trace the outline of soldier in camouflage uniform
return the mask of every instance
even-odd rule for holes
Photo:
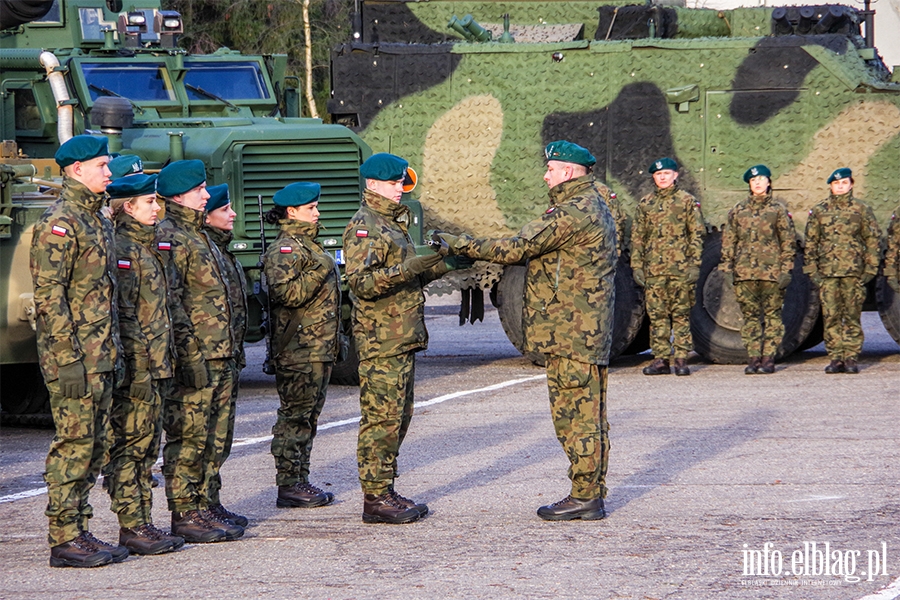
[[[173,322],[176,356],[175,382],[164,402],[163,415],[166,443],[163,451],[168,507],[172,514],[172,533],[184,537],[186,541],[202,543],[236,539],[244,534],[243,528],[208,511],[208,475],[212,455],[206,453],[210,424],[218,422],[219,414],[230,407],[234,353],[231,300],[221,253],[202,228],[205,217],[204,208],[209,197],[203,163],[197,159],[173,162],[159,173],[158,192],[167,199],[165,217],[158,227],[156,245],[165,265],[170,295],[170,312]]]
[[[271,452],[275,459],[277,494],[276,506],[312,508],[333,503],[334,496],[309,483],[310,456],[333,365],[337,357],[341,298],[339,270],[331,255],[317,242],[320,187],[318,183],[298,182],[288,185],[273,196],[274,207],[266,214],[266,221],[280,226],[279,236],[267,249],[264,262],[272,313],[272,351],[280,403],[277,420],[272,430]]]
[[[216,421],[209,424],[209,434],[206,445],[204,462],[208,467],[205,475],[209,511],[219,518],[229,520],[242,527],[248,526],[249,520],[245,516],[232,512],[223,506],[220,499],[221,480],[220,469],[230,454],[233,445],[237,398],[239,391],[240,372],[246,365],[243,344],[247,327],[247,309],[246,282],[242,266],[229,250],[229,245],[233,238],[233,230],[236,213],[232,208],[227,183],[206,188],[210,196],[207,202],[204,231],[220,252],[225,277],[228,283],[232,310],[233,359],[230,363],[231,392],[229,405],[218,413]]]
[[[807,223],[804,273],[808,274],[819,289],[824,328],[824,339],[830,362],[825,369],[826,373],[858,373],[858,357],[862,347],[864,336],[861,324],[861,312],[866,294],[865,285],[877,275],[880,257],[880,230],[871,208],[852,195],[853,181],[851,168],[841,168],[834,171],[827,180],[831,189],[830,197],[810,209]]]
[[[49,208],[34,226],[29,266],[33,277],[38,349],[42,374],[50,394],[50,404],[56,430],[48,452],[44,476],[48,494],[46,514],[49,519],[50,566],[94,567],[123,560],[129,555],[127,549],[97,540],[88,530],[88,521],[93,514],[88,495],[99,473],[106,450],[106,431],[114,381],[114,371],[120,348],[116,297],[115,252],[112,224],[101,212],[109,179],[107,138],[77,135],[60,146],[55,158],[65,175],[60,199]]]
[[[382,153],[371,156],[361,167],[359,172],[366,182],[361,207],[349,222],[342,237],[347,279],[352,301],[353,334],[359,355],[360,395],[361,416],[358,443],[359,478],[364,495],[363,521],[369,523],[411,523],[427,513],[428,506],[406,499],[394,490],[393,482],[397,474],[397,456],[413,415],[415,353],[427,348],[428,338],[424,320],[423,286],[459,265],[457,260],[431,253],[425,256],[417,256],[414,244],[407,231],[412,221],[409,208],[400,203],[408,166],[407,161],[391,154]]]
[[[606,476],[609,450],[606,398],[608,365],[613,321],[615,267],[617,260],[615,222],[590,173],[590,168],[596,161],[587,149],[566,141],[557,141],[546,146],[547,170],[544,179],[550,189],[550,206],[544,215],[524,226],[516,236],[503,239],[475,239],[467,235],[437,234],[449,253],[506,264],[527,263],[523,321],[527,351],[545,353],[551,412],[557,436],[570,462],[571,493],[561,501],[538,508],[538,515],[545,520],[600,519],[605,517]]]
[[[153,244],[157,214],[161,209],[156,196],[156,175],[137,174],[116,180],[107,187],[116,224],[119,323],[127,373],[125,383],[114,391],[110,419],[110,428],[113,439],[105,484],[111,499],[111,509],[117,514],[120,526],[119,543],[135,554],[159,554],[178,549],[185,543],[183,538],[169,535],[155,527],[152,520],[152,468],[158,458],[161,433],[161,389],[170,384],[174,371],[174,342],[167,304],[168,298],[164,268]]]
[[[677,187],[678,167],[673,159],[663,158],[651,164],[649,169],[657,188],[655,192],[642,198],[639,203],[631,237],[632,249],[631,263],[636,283],[645,288],[646,308],[650,323],[651,349],[656,359],[642,371],[645,375],[670,374],[669,355],[674,354],[675,375],[691,375],[686,359],[693,346],[690,325],[690,312],[694,302],[694,287],[699,278],[703,238],[705,230],[699,203],[693,196]]]
[[[722,238],[721,270],[734,285],[735,294],[743,315],[742,340],[750,357],[745,374],[774,373],[774,357],[785,333],[781,315],[785,290],[790,283],[795,251],[795,233],[791,217],[784,205],[772,196],[770,170],[764,165],[757,165],[747,170],[742,178],[751,188],[748,198],[740,202],[729,212]]]
[[[887,244],[885,255],[884,273],[888,286],[893,290],[894,294],[900,295],[900,205],[893,211],[887,233]]]

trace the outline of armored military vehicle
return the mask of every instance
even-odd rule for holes
[[[33,223],[56,197],[61,183],[53,156],[60,143],[73,135],[89,132],[108,136],[112,152],[141,156],[145,170],[153,173],[171,161],[188,157],[205,162],[210,185],[228,182],[237,216],[231,248],[247,270],[252,291],[249,341],[261,338],[258,263],[261,247],[257,202],[259,194],[268,210],[274,192],[294,180],[316,181],[322,185],[322,243],[340,255],[342,229],[358,207],[360,192],[359,165],[372,151],[348,128],[301,117],[295,78],[286,77],[286,55],[250,56],[224,48],[210,55],[191,55],[176,46],[184,25],[178,13],[162,10],[159,0],[3,0],[0,10],[0,141],[0,184],[2,188],[0,207],[0,359],[2,366],[2,410],[7,414],[31,414],[45,409],[46,395],[38,370],[33,323],[32,283],[27,263]],[[356,378],[354,362],[338,367],[336,377],[352,381]],[[269,239],[274,239],[276,230],[267,226]]]
[[[696,350],[707,360],[726,363],[746,361],[739,333],[742,318],[732,291],[716,270],[720,256],[720,232],[730,208],[748,193],[741,176],[749,166],[763,162],[772,169],[775,194],[789,206],[801,239],[809,207],[827,196],[826,178],[833,169],[845,165],[854,168],[856,195],[870,203],[883,228],[900,196],[900,87],[896,69],[892,77],[872,44],[872,12],[839,5],[707,10],[651,3],[624,6],[602,1],[563,0],[559,1],[364,0],[354,23],[353,39],[333,48],[330,112],[335,120],[355,130],[375,150],[405,155],[419,172],[419,192],[427,227],[486,236],[508,235],[547,208],[541,150],[548,141],[566,138],[589,148],[598,159],[594,175],[617,192],[620,202],[631,215],[639,199],[653,189],[647,166],[658,157],[671,156],[681,165],[680,185],[698,197],[708,229],[692,321]],[[490,288],[509,338],[521,349],[522,267],[488,268],[455,283],[475,295]],[[781,355],[819,343],[822,334],[815,332],[819,310],[816,289],[801,272],[801,251],[785,301],[786,334]],[[613,354],[646,349],[641,290],[634,285],[628,265],[628,231],[623,232],[626,248],[618,270]],[[872,286],[867,309],[874,308],[876,293],[886,327],[900,343],[900,311],[887,285]]]

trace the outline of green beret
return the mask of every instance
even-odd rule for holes
[[[162,169],[159,174],[158,193],[165,197],[171,197],[185,193],[195,188],[206,181],[206,174],[204,165],[202,161],[194,159],[195,160],[182,160],[174,162]]]
[[[677,171],[678,167],[677,163],[671,158],[666,157],[657,160],[652,163],[649,168],[649,172],[652,174],[657,171],[664,170],[670,170]]]
[[[759,164],[750,168],[745,172],[743,176],[743,181],[748,184],[751,179],[758,176],[766,176],[771,182],[771,171],[764,165]]]
[[[545,157],[547,161],[557,161],[577,164],[587,167],[591,167],[596,163],[596,159],[587,149],[568,141],[562,140],[549,143],[545,149]]]
[[[273,197],[274,205],[283,207],[300,206],[308,204],[319,200],[321,189],[320,184],[311,182],[296,182],[289,185],[275,193]]]
[[[112,159],[108,166],[112,174],[110,179],[114,180],[131,175],[137,174],[143,172],[143,166],[140,157],[133,155],[120,155]]]
[[[205,207],[205,212],[210,212],[230,204],[228,183],[207,187],[207,191],[210,195]]]
[[[844,167],[836,170],[831,174],[827,180],[827,183],[832,183],[833,181],[848,178],[852,178],[852,169]]]
[[[121,198],[127,198],[152,194],[155,196],[157,187],[157,175],[149,175],[141,173],[135,175],[118,179],[110,183],[106,190],[112,199]]]
[[[55,160],[62,169],[77,162],[84,162],[100,156],[108,156],[108,141],[106,137],[97,137],[86,135],[79,135],[71,138],[60,146],[55,155]]]
[[[409,165],[408,161],[389,153],[377,153],[368,158],[360,167],[360,175],[365,179],[372,179],[382,181],[396,181],[405,179]]]

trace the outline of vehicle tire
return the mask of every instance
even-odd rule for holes
[[[879,315],[885,328],[894,340],[900,345],[900,297],[887,283],[887,279],[883,276],[878,276],[876,283],[876,298]]]
[[[349,348],[345,360],[341,361],[335,362],[330,379],[330,383],[335,385],[358,386],[360,382],[358,370],[359,366],[359,357],[354,339],[352,335],[349,336]]]
[[[610,354],[610,360],[624,354],[636,354],[649,348],[649,329],[647,329],[646,346],[636,351],[632,346],[636,347],[643,344],[634,344],[640,334],[645,318],[644,293],[642,288],[634,281],[630,260],[625,256],[620,256],[615,277],[615,292],[614,321]]]
[[[721,258],[721,232],[712,232],[705,238],[700,275],[696,290],[695,304],[691,312],[691,329],[695,351],[706,360],[721,364],[741,364],[747,362],[748,354],[742,343],[740,332],[743,318],[732,287],[727,285],[725,278],[717,268]],[[779,359],[797,350],[813,329],[818,316],[819,308],[818,293],[810,279],[802,273],[802,253],[798,252],[795,258],[791,282],[786,291],[782,315],[782,321],[785,327],[785,335],[776,355]]]
[[[545,356],[540,353],[526,353],[524,332],[522,320],[523,312],[526,267],[522,265],[508,265],[504,269],[500,280],[497,285],[497,292],[498,312],[503,329],[511,343],[533,363],[540,366],[545,366]]]
[[[0,406],[3,412],[3,424],[33,427],[53,427],[48,393],[38,364],[11,364],[0,366]]]

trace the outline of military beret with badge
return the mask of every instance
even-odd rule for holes
[[[106,190],[112,199],[137,197],[151,194],[155,195],[157,190],[157,174],[149,175],[141,173],[135,175],[118,179],[110,183]]]
[[[275,193],[273,197],[273,201],[276,206],[287,207],[292,207],[301,206],[318,201],[321,193],[321,188],[320,184],[311,182],[296,182],[289,185]]]
[[[548,161],[556,161],[576,164],[587,167],[590,167],[596,164],[596,159],[586,148],[565,140],[560,140],[548,144],[545,148],[545,159]]]
[[[396,181],[403,180],[406,185],[408,176],[407,171],[409,165],[408,161],[392,154],[386,153],[377,153],[368,158],[360,167],[360,175],[365,179],[372,179],[380,181]]]
[[[672,159],[667,157],[656,160],[652,163],[649,168],[649,172],[652,174],[658,171],[665,170],[670,170],[677,171],[678,167],[677,163]]]
[[[197,187],[206,181],[206,174],[203,162],[199,160],[193,159],[173,162],[162,169],[159,174],[157,189],[158,193],[165,197],[171,197],[183,194]]]
[[[837,169],[828,177],[827,182],[829,184],[837,180],[850,178],[852,180],[852,169],[844,167]]]
[[[743,175],[743,181],[748,184],[751,179],[758,176],[766,176],[771,182],[771,172],[767,166],[760,164],[749,168]]]
[[[135,155],[120,155],[113,158],[108,165],[111,172],[111,180],[115,181],[120,178],[136,174],[143,173],[143,167],[141,158]]]
[[[102,156],[109,156],[107,137],[98,137],[86,135],[79,135],[71,138],[60,146],[55,155],[55,160],[62,169],[77,162],[84,162]]]
[[[225,206],[231,203],[229,193],[228,184],[224,183],[216,186],[208,186],[206,189],[210,196],[205,206],[205,212],[211,212]]]

